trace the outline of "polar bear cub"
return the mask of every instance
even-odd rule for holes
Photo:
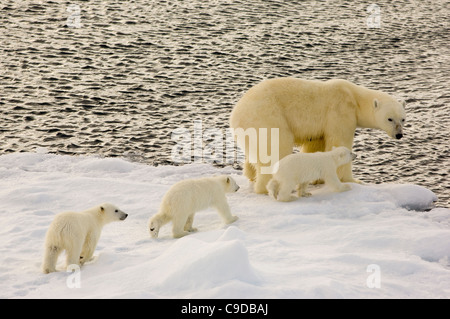
[[[80,266],[91,259],[101,234],[101,231],[104,225],[111,222],[125,220],[128,215],[112,204],[105,203],[81,212],[65,212],[57,214],[50,225],[46,235],[45,244],[45,254],[41,270],[45,273],[55,272],[58,257],[64,249],[66,252],[66,267],[74,264]]]
[[[201,210],[211,207],[215,207],[225,223],[229,224],[237,220],[239,217],[231,215],[225,194],[227,193],[236,192],[239,188],[234,179],[228,176],[223,175],[219,176],[196,179],[189,179],[181,181],[172,186],[163,197],[158,213],[151,217],[149,221],[149,229],[151,237],[157,238],[161,227],[172,220],[172,229],[173,237],[179,238],[189,234],[189,232],[196,231],[192,226],[195,213]]]
[[[312,195],[306,192],[307,185],[312,182],[321,179],[335,190],[339,192],[346,191],[351,189],[350,185],[341,183],[337,173],[337,168],[343,165],[350,163],[356,156],[347,147],[333,147],[331,151],[326,152],[302,153],[290,154],[279,161],[274,167],[274,172],[273,177],[268,183],[267,188],[269,195],[280,201],[292,201],[298,198],[290,194],[297,187],[298,197],[307,196]]]

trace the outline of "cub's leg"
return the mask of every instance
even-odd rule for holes
[[[54,245],[50,245],[46,247],[45,252],[44,260],[42,265],[42,269],[43,273],[47,274],[56,271],[56,266],[57,260],[59,256],[63,249],[61,247]]]
[[[308,197],[312,195],[311,193],[307,192],[306,193],[307,186],[308,188],[309,183],[299,183],[297,187],[297,193],[299,197]]]
[[[194,217],[195,214],[191,214],[187,219],[186,223],[184,227],[184,230],[190,232],[196,232],[197,230],[197,228],[192,228]]]
[[[276,200],[278,196],[279,190],[279,182],[274,178],[272,178],[267,185],[268,194]]]
[[[83,243],[78,242],[73,244],[66,248],[66,268],[70,265],[76,265],[80,266],[80,258],[82,254]]]
[[[297,198],[296,196],[292,195],[292,191],[294,190],[296,185],[293,181],[284,181],[279,183],[279,190],[277,200],[280,201],[287,202],[296,200]]]
[[[336,172],[334,171],[328,171],[328,176],[324,177],[325,184],[328,185],[338,192],[342,192],[347,191],[351,189],[351,187],[350,185],[341,183],[340,179],[338,177]]]
[[[189,216],[193,213],[182,216],[173,216],[172,223],[172,229],[173,237],[176,238],[180,238],[189,234],[189,232],[185,230],[184,230],[187,223],[187,220]]]
[[[226,199],[225,195],[223,195],[223,197],[217,200],[214,206],[225,223],[228,224],[232,223],[238,219],[238,217],[231,214],[229,206]]]
[[[91,231],[86,237],[85,242],[84,242],[80,257],[80,264],[82,265],[92,259],[98,240],[97,236],[93,233]]]

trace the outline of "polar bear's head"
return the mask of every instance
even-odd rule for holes
[[[163,225],[162,220],[159,215],[154,215],[150,220],[148,225],[150,234],[152,238],[157,238],[159,233],[160,227]]]
[[[405,102],[400,103],[395,100],[391,98],[386,99],[381,99],[383,100],[374,99],[373,103],[375,118],[377,124],[379,128],[383,130],[392,138],[401,139],[403,136],[403,127],[405,120],[406,116],[405,107]]]
[[[333,147],[332,150],[333,158],[335,162],[337,167],[344,165],[350,162],[354,159],[356,158],[356,154],[352,153],[348,148],[342,146],[340,147]]]
[[[238,191],[240,187],[237,184],[234,179],[229,176],[223,176],[222,178],[225,184],[225,191],[228,193],[230,193]]]
[[[102,216],[104,223],[107,223],[115,221],[121,221],[126,219],[128,215],[119,209],[119,208],[112,204],[108,203],[103,203],[105,204],[100,205],[99,210],[100,216]]]

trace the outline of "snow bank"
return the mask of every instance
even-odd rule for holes
[[[60,156],[40,152],[0,155],[0,214],[2,221],[0,232],[0,298],[330,298],[448,298],[450,294],[450,210],[445,208],[432,209],[436,197],[431,191],[416,185],[353,185],[351,192],[333,193],[323,186],[312,187],[313,196],[288,203],[279,203],[267,196],[254,194],[247,180],[231,167],[221,169],[201,164],[153,167],[120,159]],[[151,239],[147,230],[147,219],[157,211],[161,198],[172,184],[182,179],[218,174],[232,174],[241,187],[239,192],[227,195],[231,209],[241,219],[229,226],[224,225],[213,209],[197,213],[195,222],[198,232],[180,239],[171,238],[170,226],[162,227],[159,239]],[[61,211],[85,209],[102,202],[113,202],[130,215],[126,221],[105,226],[92,262],[85,265],[79,273],[63,272],[63,257],[58,264],[59,272],[46,275],[40,273],[45,233],[54,215]]]

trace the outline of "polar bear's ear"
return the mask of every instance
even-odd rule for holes
[[[402,105],[405,110],[406,106],[406,101],[403,101],[402,104]]]
[[[230,183],[230,179],[231,178],[227,177],[227,181],[226,181],[228,185]]]
[[[100,207],[100,212],[103,213],[104,213],[105,210],[103,206]]]

